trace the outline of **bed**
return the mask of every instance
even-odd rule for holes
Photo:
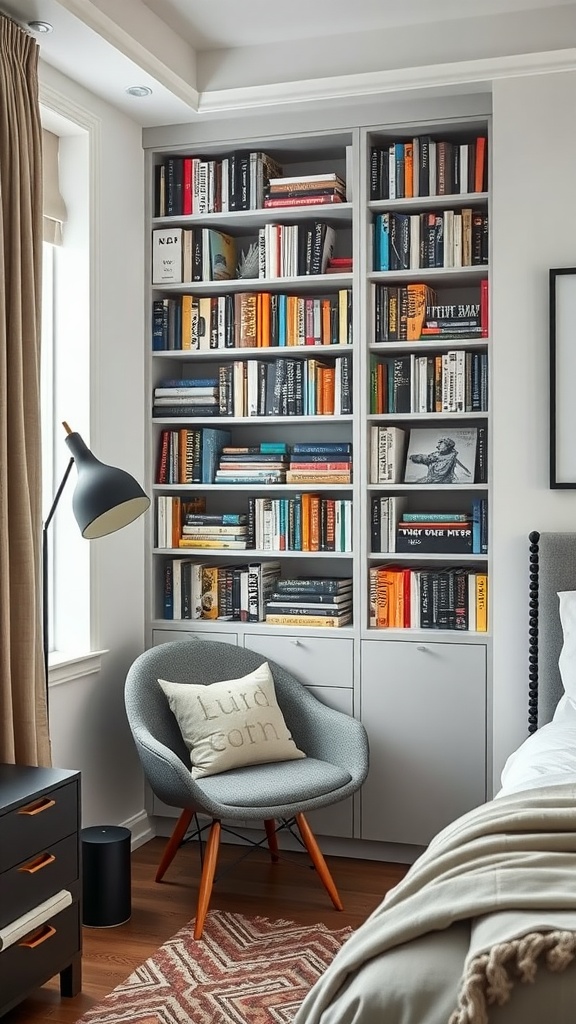
[[[529,539],[528,691],[528,738],[509,758],[502,774],[502,786],[494,799],[462,816],[438,834],[402,880],[344,946],[303,1002],[293,1024],[543,1024],[572,1024],[576,1015],[576,533],[531,533]]]

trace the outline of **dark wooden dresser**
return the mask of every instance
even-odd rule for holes
[[[74,996],[81,990],[81,925],[80,902],[81,881],[79,836],[80,826],[80,773],[64,770],[0,764],[0,1016],[56,974],[60,974],[60,991],[63,996]]]

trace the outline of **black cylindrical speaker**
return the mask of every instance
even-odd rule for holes
[[[129,829],[119,826],[93,826],[81,830],[82,854],[82,879],[83,899],[82,922],[85,926],[102,928],[116,926],[126,922],[131,917],[131,833]]]

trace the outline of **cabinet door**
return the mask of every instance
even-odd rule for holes
[[[302,682],[312,686],[353,688],[353,640],[344,638],[294,637],[254,633],[245,633],[244,646],[261,654],[265,657],[278,663]]]
[[[428,642],[363,641],[361,654],[362,668],[361,712],[370,743],[370,768],[368,778],[361,792],[362,819],[362,838],[403,844],[426,845],[439,830],[461,814],[486,799],[486,648],[481,645],[448,644]]]
[[[184,631],[163,629],[153,631],[153,646],[158,645],[166,642],[188,640],[207,640],[219,642],[223,642],[237,645],[238,638],[236,633],[220,631],[195,631],[192,629]]]
[[[256,634],[245,634],[244,645],[276,662],[303,682],[318,699],[330,707],[350,715],[353,713],[353,640],[342,638],[284,637]],[[348,838],[353,837],[353,811],[352,798],[307,814],[307,818],[313,831],[320,835]]]

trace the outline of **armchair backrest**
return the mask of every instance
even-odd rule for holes
[[[169,707],[167,699],[158,683],[158,677],[177,683],[209,684],[223,680],[239,678],[253,671],[267,660],[262,655],[236,645],[211,641],[193,641],[185,640],[164,643],[146,651],[138,657],[129,670],[125,686],[125,703],[129,722],[136,742],[147,735],[151,735],[178,755],[185,765],[189,765],[189,757],[176,721]],[[316,698],[296,679],[280,666],[268,660],[273,677],[278,702],[296,744],[306,751],[310,722],[303,710],[317,703]]]

